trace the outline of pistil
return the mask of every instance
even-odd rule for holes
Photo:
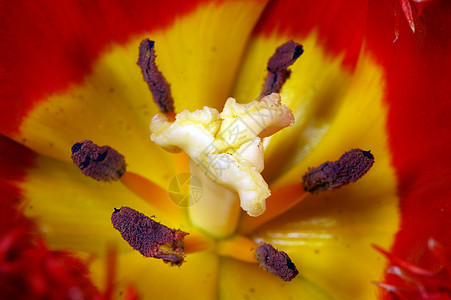
[[[188,208],[189,218],[194,225],[202,229],[208,233],[218,238],[222,238],[230,235],[235,231],[240,215],[240,203],[238,195],[236,192],[216,182],[209,177],[190,159],[190,171],[192,175],[199,179],[202,185],[202,196],[198,199],[191,199],[194,194],[190,190],[190,203],[196,203]]]
[[[220,115],[215,109],[207,108],[193,112],[184,111],[175,116],[172,99],[169,93],[157,93],[163,91],[169,91],[169,87],[155,65],[154,43],[146,39],[140,45],[139,65],[157,104],[164,115],[158,115],[153,118],[150,126],[151,132],[151,140],[168,151],[176,153],[184,150],[190,158],[190,171],[202,183],[202,193],[199,199],[193,199],[195,191],[190,192],[190,203],[196,203],[189,207],[190,220],[196,225],[216,237],[225,237],[235,232],[238,222],[240,205],[252,218],[262,215],[266,209],[265,201],[270,195],[269,188],[260,173],[263,169],[263,152],[262,139],[294,123],[294,118],[288,107],[282,105],[278,93],[291,73],[288,69],[303,52],[302,46],[292,41],[287,42],[278,48],[268,62],[268,74],[259,100],[246,104],[237,104],[234,98],[228,99]],[[171,100],[166,104],[166,98]]]
[[[263,150],[261,138],[269,136],[285,127],[294,124],[294,118],[289,108],[281,104],[281,100],[279,94],[272,94],[259,100],[246,104],[238,104],[232,97],[227,100],[223,111],[219,114],[216,110],[207,107],[193,112],[184,111],[178,114],[173,122],[165,116],[158,115],[153,118],[150,126],[151,132],[151,140],[171,152],[178,152],[182,150],[188,154],[191,160],[190,165],[191,172],[201,181],[203,188],[201,199],[193,199],[192,203],[197,203],[189,208],[190,217],[193,223],[216,237],[224,237],[233,233],[237,225],[240,205],[250,216],[254,217],[264,214],[266,207],[265,200],[270,194],[269,188],[260,173],[263,169]]]

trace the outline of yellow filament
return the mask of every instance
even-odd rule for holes
[[[184,253],[186,254],[190,254],[202,251],[207,251],[214,248],[214,242],[201,233],[197,233],[190,232],[190,234],[184,237]]]
[[[184,219],[184,215],[181,209],[178,208],[171,200],[167,191],[162,188],[153,182],[142,176],[133,172],[127,171],[119,180],[131,191],[147,202],[160,212],[166,218],[174,221],[179,223],[181,219]]]
[[[231,257],[245,262],[258,263],[254,257],[254,253],[258,245],[256,242],[246,237],[238,235],[236,235],[228,239],[222,240],[218,242],[216,250],[219,255]]]

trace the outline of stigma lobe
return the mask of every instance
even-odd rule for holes
[[[188,233],[178,230],[172,229],[160,223],[129,207],[121,207],[120,209],[116,209],[112,214],[111,220],[114,228],[120,232],[123,239],[127,241],[131,247],[140,252],[143,256],[148,257],[158,258],[169,264],[180,266],[184,261],[184,244],[183,239]]]
[[[99,181],[106,181],[117,180],[126,172],[126,165],[124,157],[114,149],[108,146],[99,146],[88,140],[75,143],[71,149],[72,154],[71,157],[73,161],[85,175]]]
[[[303,184],[304,190],[313,193],[326,191],[335,189],[352,182],[355,182],[368,172],[374,163],[374,157],[370,152],[359,149],[352,149],[341,156],[339,160],[333,162],[328,161],[315,168],[311,168],[303,177]]]

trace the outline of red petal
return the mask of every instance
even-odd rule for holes
[[[386,102],[389,107],[388,125],[393,161],[399,180],[400,207],[402,216],[401,228],[392,251],[397,257],[404,258],[422,267],[437,265],[437,260],[433,259],[429,251],[425,251],[429,238],[435,238],[447,248],[451,246],[450,234],[451,230],[451,191],[449,187],[451,183],[451,170],[449,129],[451,125],[451,107],[450,96],[451,61],[450,57],[451,45],[451,7],[448,1],[432,1],[424,4],[420,22],[416,34],[411,31],[407,22],[401,22],[398,40],[393,43],[394,31],[393,7],[391,1],[372,2],[369,7],[367,45],[380,64],[385,68],[387,81]]]
[[[18,184],[25,179],[27,169],[32,167],[33,165],[35,154],[23,146],[1,135],[0,136],[0,220],[0,236],[4,234],[15,224],[20,223],[27,226],[30,225],[29,221],[20,214],[15,208],[21,203],[21,191]]]

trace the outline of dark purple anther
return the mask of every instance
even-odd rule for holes
[[[289,77],[291,72],[287,68],[294,63],[297,59],[303,52],[302,45],[296,43],[292,41],[289,41],[284,44],[278,47],[275,52],[273,56],[269,60],[267,66],[268,73],[265,79],[262,91],[259,98],[261,98],[272,93],[279,93],[282,87],[285,82]]]
[[[89,176],[99,181],[106,181],[117,180],[126,172],[126,165],[124,157],[114,149],[108,146],[104,146],[100,147],[89,140],[79,142],[74,144],[71,149],[72,153],[72,160],[86,176]]]
[[[124,239],[129,243],[131,247],[138,251],[144,256],[162,259],[163,261],[172,265],[181,265],[184,261],[184,244],[183,239],[188,233],[178,230],[171,229],[159,223],[139,212],[129,207],[121,207],[113,212],[111,219],[113,227],[119,231]]]
[[[303,177],[303,184],[304,190],[312,193],[326,191],[338,188],[349,183],[357,181],[359,179],[369,171],[374,162],[374,157],[370,152],[359,149],[352,149],[341,156],[339,160],[332,162],[328,161],[315,168],[311,168]]]
[[[255,252],[255,257],[258,261],[260,263],[260,267],[270,273],[279,277],[285,281],[290,281],[296,277],[299,273],[296,267],[287,254],[283,251],[279,251],[275,249],[272,245],[265,243],[261,243],[258,247]]]
[[[171,94],[169,85],[158,68],[155,63],[155,58],[154,41],[150,41],[149,39],[146,39],[141,42],[139,49],[139,54],[138,65],[140,66],[144,79],[147,83],[152,94],[155,102],[159,108],[160,112],[165,113],[173,113],[175,109],[174,106],[174,102]]]

